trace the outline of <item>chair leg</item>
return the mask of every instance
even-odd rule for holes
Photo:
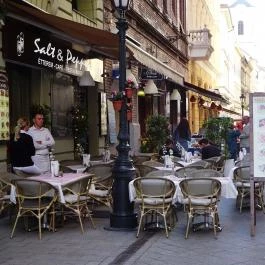
[[[18,213],[13,227],[10,238],[13,238],[14,231],[15,231],[18,220],[20,217],[20,209]]]
[[[188,236],[190,228],[190,222],[193,217],[193,216],[189,211],[187,217],[187,219],[188,217],[186,230],[185,239],[189,238],[188,237]]]
[[[42,237],[41,232],[41,216],[39,212],[38,217],[38,222],[39,236],[40,241]]]
[[[89,217],[92,224],[92,227],[95,229],[96,228],[92,217],[89,209],[86,203],[85,207],[88,217]]]
[[[138,238],[140,230],[142,225],[142,221],[144,213],[141,209],[140,217],[139,226],[138,224],[138,229],[136,237]]]
[[[244,196],[245,195],[241,194],[240,203],[240,213],[242,213],[243,202]]]
[[[211,214],[212,219],[214,234],[214,235],[217,240],[216,227],[216,215],[215,211],[211,211],[210,216]]]
[[[52,211],[50,213],[51,217],[49,227],[49,232],[51,229],[54,233],[55,231],[55,207],[53,204],[52,209]]]
[[[167,239],[169,235],[168,234],[168,229],[166,219],[166,213],[163,213],[164,224],[166,233],[166,235]]]
[[[84,233],[83,225],[81,215],[81,211],[79,207],[78,208],[76,211],[76,212],[78,216],[81,228],[82,234]]]

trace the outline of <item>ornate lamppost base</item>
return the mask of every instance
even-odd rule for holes
[[[110,226],[106,227],[104,227],[105,230],[112,231],[136,231],[137,223],[137,215],[135,214],[124,216],[117,215],[115,214],[111,214],[110,217]]]

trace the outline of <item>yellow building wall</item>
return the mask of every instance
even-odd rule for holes
[[[205,61],[200,60],[196,61],[190,60],[188,68],[189,72],[188,82],[205,89],[211,89],[217,87],[216,81],[219,73],[220,65],[220,36],[218,23],[220,15],[220,0],[211,1],[213,0],[189,0],[187,3],[187,26],[188,30],[198,30],[202,29],[206,26],[212,35],[211,44],[214,50],[209,59]],[[218,111],[213,111],[199,105],[198,102],[199,95],[197,93],[189,92],[189,99],[193,94],[196,98],[196,102],[192,103],[189,100],[189,120],[192,132],[197,134],[205,121],[211,116],[218,116]],[[208,108],[211,102],[209,98],[201,96],[208,104]]]

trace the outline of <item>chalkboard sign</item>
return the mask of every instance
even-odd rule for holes
[[[112,102],[113,101],[107,100],[108,110],[108,116],[109,124],[108,122],[109,130],[109,139],[111,144],[113,144],[117,143],[117,140],[116,125],[115,113]]]

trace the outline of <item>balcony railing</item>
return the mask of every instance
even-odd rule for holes
[[[210,57],[214,49],[211,45],[211,38],[212,36],[209,30],[205,27],[204,29],[200,30],[191,30],[189,33],[189,55],[192,60],[208,60]]]

